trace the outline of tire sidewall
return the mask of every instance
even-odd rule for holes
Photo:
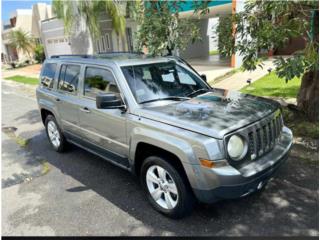
[[[143,188],[152,206],[158,211],[172,218],[179,218],[185,215],[185,211],[188,207],[189,203],[185,201],[191,201],[188,190],[184,181],[184,179],[181,175],[175,168],[162,158],[156,156],[152,156],[145,159],[142,165],[140,179]],[[146,175],[147,171],[150,167],[155,165],[159,166],[163,168],[169,173],[176,185],[178,193],[178,202],[176,206],[172,209],[166,209],[157,204],[151,195],[148,189],[146,182]]]

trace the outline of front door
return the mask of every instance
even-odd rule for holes
[[[81,69],[81,65],[71,64],[62,64],[60,68],[56,97],[55,99],[59,113],[59,117],[61,121],[63,131],[69,138],[76,137],[80,137],[79,118],[79,107],[77,99],[78,99],[78,87]]]
[[[122,164],[124,159],[127,159],[129,150],[126,135],[126,113],[119,109],[97,109],[96,104],[96,95],[100,93],[114,93],[120,95],[119,89],[116,83],[114,75],[109,69],[95,66],[86,66],[84,72],[83,93],[79,114],[80,126],[82,130],[82,135],[84,139],[106,151],[106,153],[111,153],[112,156],[116,156],[117,160]]]

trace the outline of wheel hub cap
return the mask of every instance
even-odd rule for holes
[[[61,142],[60,138],[60,134],[56,125],[55,122],[51,121],[48,122],[47,130],[49,138],[51,142],[54,146],[54,147],[58,148],[59,147]]]
[[[178,201],[178,194],[177,187],[173,179],[169,173],[163,168],[155,165],[148,168],[146,176],[146,181],[148,189],[149,192],[157,204],[166,209],[172,209],[177,205]]]

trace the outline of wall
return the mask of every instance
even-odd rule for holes
[[[48,5],[44,3],[37,3],[32,6],[32,27],[31,31],[32,35],[36,38],[40,38],[41,32],[40,30],[41,26],[41,21],[45,20],[46,19],[52,18],[52,14],[51,5]]]
[[[209,55],[209,36],[207,35],[208,27],[208,19],[201,19],[198,24],[199,28],[200,28],[200,32],[202,39],[201,41],[198,41],[192,44],[192,43],[189,44],[185,51],[181,51],[180,54],[181,57],[184,58],[188,59],[193,58],[207,58]]]
[[[55,44],[50,42],[55,40],[56,39],[64,38],[65,36],[64,31],[63,22],[57,19],[50,19],[52,20],[43,21],[41,24],[41,39],[44,46],[45,54],[47,58],[48,58],[53,55],[64,54],[71,54],[71,49],[69,43],[70,42],[59,43]]]

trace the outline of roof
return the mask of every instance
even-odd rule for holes
[[[69,61],[76,62],[84,62],[88,63],[97,64],[114,63],[118,65],[124,66],[129,65],[136,65],[152,63],[157,62],[164,62],[172,60],[172,58],[168,57],[154,57],[141,53],[119,52],[113,52],[109,53],[103,53],[92,55],[57,55],[51,56],[50,60],[51,59],[54,60],[59,59],[64,60],[68,59]]]

